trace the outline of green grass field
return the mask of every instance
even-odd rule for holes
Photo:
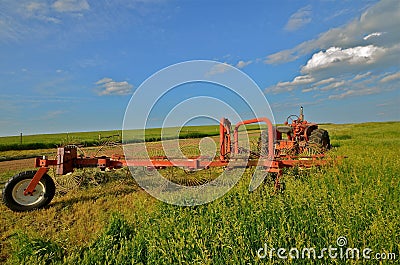
[[[46,144],[55,146],[70,142],[83,143],[94,143],[100,139],[111,137],[117,135],[121,136],[122,134],[121,130],[116,130],[112,131],[81,132],[50,134],[27,135],[23,135],[22,144]],[[189,126],[183,127],[180,131],[180,136],[184,138],[189,137],[193,134],[199,133],[200,134],[206,134],[215,135],[219,133],[219,126],[215,125],[216,126],[211,125],[209,126]],[[16,146],[20,144],[20,136],[7,136],[5,137],[0,137],[0,146],[12,145]],[[146,130],[146,139],[148,140],[152,138],[160,139],[161,129],[159,128],[151,128]],[[129,130],[131,131],[126,131],[127,135],[132,134],[133,135],[137,134],[142,131],[136,130]],[[177,132],[178,129],[179,128],[170,128]]]
[[[122,131],[118,130],[112,131],[82,132],[51,134],[27,135],[22,137],[22,145],[20,136],[14,136],[0,137],[0,162],[5,161],[36,157],[43,155],[54,155],[55,151],[57,147],[69,144],[73,144],[85,147],[96,147],[101,146],[110,141],[118,143],[122,142]],[[219,135],[219,126],[215,125],[207,126],[187,126],[180,128],[168,128],[163,133],[163,139],[177,139],[200,138],[208,136],[214,136]],[[153,142],[160,141],[161,137],[161,128],[147,128],[143,137],[143,130],[125,130],[124,137],[126,143],[138,142],[145,138],[145,142]],[[261,127],[257,125],[250,125],[240,128],[240,131],[247,130],[257,130]]]
[[[0,152],[4,151],[19,150],[32,150],[50,148],[55,148],[62,145],[69,144],[79,144],[85,146],[98,146],[108,139],[116,141],[122,141],[122,130],[114,130],[112,131],[81,132],[50,134],[26,135],[22,135],[22,144],[20,136],[12,136],[0,137]],[[219,135],[219,125],[209,125],[207,126],[187,126],[180,128],[167,128],[163,137],[168,137],[172,134],[172,138],[197,138],[207,136]],[[145,142],[161,141],[161,128],[150,128],[145,130]],[[133,142],[140,141],[138,137],[143,135],[142,130],[126,130],[124,133],[125,142]],[[260,127],[257,125],[250,125],[245,127],[248,130],[255,130]]]
[[[179,207],[166,204],[155,199],[142,190],[128,174],[125,169],[107,173],[106,181],[95,184],[90,183],[64,194],[58,194],[47,209],[24,213],[14,213],[1,204],[0,251],[0,263],[13,264],[365,264],[398,264],[400,260],[400,122],[385,122],[341,125],[328,124],[320,126],[329,131],[334,149],[328,152],[334,156],[348,156],[337,165],[307,171],[287,170],[283,178],[285,189],[277,194],[273,194],[272,182],[267,181],[252,193],[248,191],[252,169],[247,169],[241,180],[223,197],[206,205],[191,207]],[[329,246],[337,247],[336,240],[342,236],[348,238],[346,247],[362,249],[371,248],[371,260],[330,258],[326,253],[323,259],[279,259],[275,250],[273,258],[258,259],[257,251],[265,246],[269,249],[314,248],[318,251]],[[375,253],[395,253],[395,260],[373,260]],[[0,174],[0,179],[2,183],[18,171],[12,171]],[[181,177],[186,173],[176,172],[174,176]],[[100,174],[94,170],[89,173],[96,176]]]

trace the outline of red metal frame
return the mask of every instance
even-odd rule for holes
[[[229,158],[226,156],[231,153],[231,136],[230,138],[231,123],[228,119],[224,118],[222,118],[220,122],[220,160],[223,161]]]
[[[294,140],[288,134],[288,140],[283,142],[281,135],[273,126],[271,122],[268,118],[263,117],[239,122],[235,125],[234,130],[233,155],[232,153],[231,130],[231,123],[227,118],[222,118],[220,122],[220,154],[218,159],[211,160],[210,158],[200,157],[194,157],[186,159],[170,159],[167,157],[153,157],[149,159],[140,159],[126,160],[121,156],[84,158],[77,156],[76,147],[68,146],[58,148],[57,159],[53,160],[44,157],[35,159],[35,166],[40,168],[39,169],[25,190],[24,195],[32,194],[39,181],[48,170],[50,166],[57,166],[57,174],[62,175],[73,172],[74,168],[97,167],[102,170],[109,169],[117,169],[125,166],[134,167],[160,168],[171,167],[182,167],[191,170],[203,169],[213,167],[248,167],[259,166],[263,167],[266,173],[277,173],[278,177],[275,184],[279,186],[279,179],[283,168],[293,167],[297,166],[307,168],[324,165],[328,163],[323,154],[304,157],[276,154],[274,147],[275,141],[274,136],[276,135],[279,141],[276,143],[278,150],[281,148],[282,143],[285,148],[290,147],[290,142]],[[254,123],[266,123],[268,132],[268,157],[250,158],[246,161],[234,156],[239,153],[239,142],[238,133],[240,126]],[[297,120],[295,125],[293,125],[294,130],[299,130],[306,138],[308,128],[315,125],[302,120]],[[297,132],[294,132],[295,137]]]
[[[248,124],[258,123],[262,122],[266,123],[268,131],[268,159],[273,160],[274,156],[274,135],[273,126],[271,122],[268,118],[262,117],[264,118],[257,118],[249,120],[242,121],[237,123],[235,126],[234,131],[234,150],[235,154],[239,154],[239,147],[238,130],[240,126]]]
[[[28,195],[32,195],[37,185],[40,181],[43,176],[47,173],[48,169],[47,167],[40,167],[30,182],[28,186],[24,191],[24,195],[26,196]]]

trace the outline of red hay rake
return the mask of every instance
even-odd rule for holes
[[[126,160],[123,156],[79,157],[76,146],[69,146],[59,147],[57,151],[57,159],[49,159],[45,157],[35,159],[35,166],[39,169],[35,171],[28,171],[17,174],[7,182],[3,191],[3,200],[6,206],[14,211],[27,211],[43,207],[50,203],[55,193],[55,183],[47,173],[50,167],[55,167],[57,175],[65,175],[72,172],[78,168],[98,167],[102,170],[111,169],[118,169],[124,167],[145,167],[149,169],[160,169],[170,167],[180,167],[191,171],[216,167],[261,167],[264,173],[276,173],[275,188],[279,188],[279,182],[283,169],[293,167],[308,168],[326,165],[330,160],[325,157],[325,151],[330,148],[330,142],[328,132],[318,128],[317,124],[307,122],[304,118],[302,106],[299,115],[290,115],[282,126],[273,126],[270,120],[264,117],[239,122],[233,128],[233,142],[231,138],[232,132],[231,122],[225,118],[221,118],[219,140],[220,149],[219,156],[212,159],[199,156],[188,159],[177,159],[171,160],[165,156],[152,157],[148,159],[139,158]],[[239,127],[256,123],[263,123],[267,126],[266,130],[261,132],[259,140],[259,154],[247,156],[245,163],[241,160],[241,153],[249,151],[239,147]]]

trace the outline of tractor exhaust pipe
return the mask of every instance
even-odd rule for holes
[[[303,108],[301,105],[300,109],[300,113],[299,118],[302,123],[304,120]]]

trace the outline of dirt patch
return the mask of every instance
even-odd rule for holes
[[[19,170],[23,171],[25,169],[33,168],[34,166],[34,158],[31,158],[27,159],[23,159],[19,160],[7,161],[0,162],[0,174],[6,172],[10,171]]]

